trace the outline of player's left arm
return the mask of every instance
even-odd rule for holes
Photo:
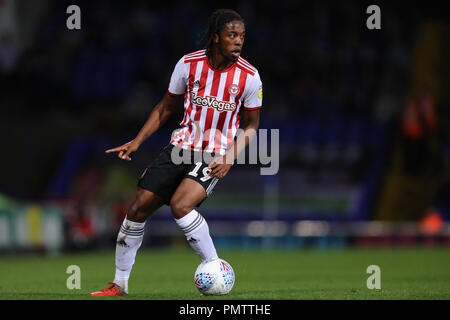
[[[216,158],[210,163],[209,168],[213,168],[209,175],[216,178],[223,178],[227,174],[235,160],[236,160],[241,151],[243,151],[254,138],[259,127],[260,115],[260,108],[252,110],[244,109],[242,110],[243,114],[242,115],[244,124],[243,129],[237,137],[232,146],[228,150],[224,156]]]

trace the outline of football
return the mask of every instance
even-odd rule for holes
[[[235,280],[235,274],[233,269],[229,263],[222,259],[218,258],[206,260],[200,263],[195,272],[194,279],[195,285],[199,291],[205,295],[224,295],[228,294],[231,290],[234,284]]]

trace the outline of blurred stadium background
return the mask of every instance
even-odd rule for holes
[[[355,1],[230,1],[221,6],[205,2],[94,1],[0,0],[0,91],[2,152],[0,170],[0,253],[7,255],[34,252],[53,254],[78,251],[113,250],[118,229],[136,189],[137,179],[145,167],[168,141],[171,133],[181,120],[182,110],[144,144],[129,164],[104,154],[104,150],[131,140],[143,124],[151,110],[165,92],[175,63],[183,54],[196,50],[208,17],[213,10],[224,6],[236,9],[247,22],[247,38],[242,55],[259,69],[264,86],[264,105],[261,115],[261,128],[280,128],[280,171],[274,176],[259,176],[259,165],[235,165],[226,178],[218,184],[212,197],[202,205],[201,212],[208,220],[217,248],[309,248],[386,247],[403,246],[450,247],[450,154],[448,78],[450,74],[448,31],[449,25],[438,8],[381,1],[381,30],[367,30],[366,25],[368,3]],[[187,247],[184,237],[173,221],[168,207],[163,207],[149,221],[143,247]],[[68,31],[66,9],[71,3],[81,6],[81,30]]]

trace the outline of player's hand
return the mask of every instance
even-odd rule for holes
[[[118,157],[121,159],[130,161],[132,159],[129,155],[133,152],[134,152],[139,149],[139,144],[133,140],[127,143],[126,143],[121,146],[114,148],[106,150],[105,153],[109,153],[118,152]]]
[[[221,179],[227,174],[230,169],[232,165],[233,164],[229,162],[231,161],[226,161],[226,157],[225,156],[221,156],[216,158],[210,163],[208,167],[213,170],[209,173],[210,177]]]

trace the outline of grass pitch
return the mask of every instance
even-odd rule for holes
[[[202,300],[301,299],[351,300],[370,299],[398,299],[402,300],[421,299],[450,299],[450,250],[444,248],[438,249],[417,248],[413,249],[354,249],[321,251],[311,250],[285,251],[219,251],[222,258],[230,262],[236,272],[236,282],[230,295],[218,297],[201,297],[193,283],[194,272],[201,259],[189,249],[158,250],[142,248],[138,253],[129,283],[130,295],[123,297],[113,297],[113,299],[152,300]],[[8,256],[0,258],[0,299],[30,300],[39,299],[57,299],[79,300],[112,299],[107,297],[90,297],[88,293],[104,288],[114,278],[114,251],[109,252],[63,255],[55,257],[29,256]],[[66,271],[69,265],[78,265],[81,270],[81,289],[70,290],[65,286],[69,275]],[[381,270],[381,289],[369,290],[366,285],[367,278],[371,275],[366,272],[368,265],[378,265]]]

